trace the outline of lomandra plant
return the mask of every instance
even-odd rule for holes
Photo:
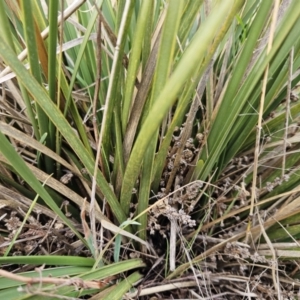
[[[1,255],[0,297],[7,299],[38,299],[42,296],[51,299],[77,299],[87,297],[94,299],[149,299],[154,294],[162,298],[212,299],[233,297],[239,299],[255,297],[280,299],[297,296],[299,216],[299,107],[298,95],[300,43],[298,29],[300,25],[299,0],[267,1],[251,0],[191,1],[22,1],[0,1],[1,114],[0,131]]]

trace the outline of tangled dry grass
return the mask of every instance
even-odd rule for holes
[[[0,298],[7,299],[142,299],[300,299],[299,240],[300,193],[299,182],[300,109],[299,94],[300,66],[299,19],[300,13],[298,0],[270,1],[216,1],[216,7],[209,1],[99,1],[74,1],[60,11],[56,1],[21,2],[0,1],[0,27],[8,30],[0,32],[0,246]],[[30,38],[30,30],[35,33],[35,43]]]

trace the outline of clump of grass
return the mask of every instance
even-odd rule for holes
[[[168,1],[66,1],[23,1],[0,1],[1,112],[0,129],[1,148],[0,163],[1,222],[0,295],[9,299],[24,298],[55,297],[63,299],[90,297],[95,299],[150,298],[153,293],[162,297],[198,299],[229,298],[241,299],[254,297],[271,298],[297,297],[298,287],[295,281],[299,275],[295,259],[299,257],[298,246],[299,110],[299,1]]]

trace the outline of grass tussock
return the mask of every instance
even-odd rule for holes
[[[300,10],[298,0],[282,1],[193,1],[22,1],[0,1],[0,277],[0,299],[194,299],[299,299],[299,165],[299,122]]]

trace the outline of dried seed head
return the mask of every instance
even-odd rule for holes
[[[73,177],[74,176],[73,173],[69,172],[68,172],[60,178],[60,181],[64,184],[68,184]]]
[[[198,133],[196,136],[196,139],[200,142],[203,140],[204,136],[202,133]]]

